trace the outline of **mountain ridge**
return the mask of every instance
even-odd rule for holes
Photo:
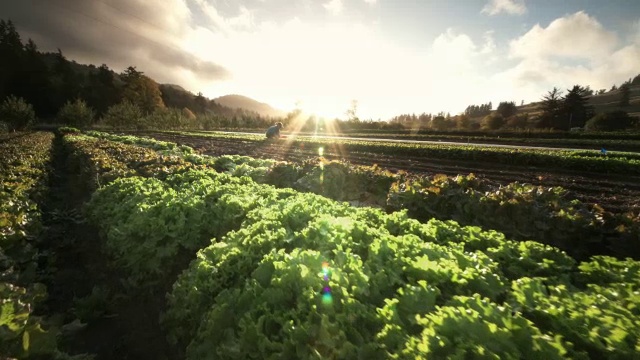
[[[264,116],[279,117],[285,116],[287,113],[268,104],[240,94],[229,94],[212,99],[215,102],[226,107],[243,109],[259,113],[259,114]]]

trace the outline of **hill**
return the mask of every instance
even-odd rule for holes
[[[233,94],[235,95],[227,95],[212,99],[217,103],[226,107],[248,110],[259,114],[263,116],[278,117],[286,116],[286,112],[274,108],[268,104],[260,102],[245,96]]]
[[[201,104],[198,104],[196,95],[192,92],[177,84],[158,84],[164,104],[169,107],[181,109],[186,107],[197,113],[211,113],[223,116],[238,116],[245,115],[254,116],[258,115],[268,117],[286,116],[286,113],[276,109],[265,103],[262,103],[248,97],[237,95],[227,95],[214,100],[205,97]],[[92,64],[82,64],[72,60],[65,60],[71,71],[84,83],[89,76],[97,74],[98,68]],[[41,58],[49,69],[53,69],[62,56],[62,53],[40,53]],[[120,74],[110,70],[115,82],[121,84]]]
[[[617,110],[622,110],[628,113],[632,116],[640,116],[640,85],[632,85],[630,88],[630,106],[624,107],[620,107],[618,104],[621,97],[621,93],[619,89],[607,92],[603,94],[589,96],[589,104],[594,107],[595,114]],[[539,106],[542,102],[534,102],[521,106],[517,107],[519,114],[528,114],[530,118],[533,118],[540,113]]]

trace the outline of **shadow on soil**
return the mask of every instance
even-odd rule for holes
[[[153,290],[124,289],[122,282],[123,275],[110,266],[102,250],[102,242],[96,228],[86,222],[83,213],[83,207],[92,194],[92,186],[80,170],[70,165],[68,153],[64,147],[61,136],[57,135],[54,142],[49,189],[43,208],[44,235],[40,242],[42,256],[39,266],[49,294],[47,301],[38,308],[37,312],[45,314],[59,314],[64,325],[60,345],[61,350],[71,354],[94,354],[96,359],[176,359],[158,325],[159,314],[164,310],[166,284]]]

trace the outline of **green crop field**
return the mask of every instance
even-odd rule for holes
[[[42,132],[4,138],[0,141],[2,194],[0,251],[2,307],[0,322],[0,353],[19,358],[89,359],[94,358],[218,359],[287,358],[303,359],[484,358],[539,359],[543,358],[632,359],[640,354],[639,270],[640,218],[633,212],[612,211],[575,199],[566,188],[516,182],[501,184],[465,173],[454,176],[420,174],[315,157],[301,162],[227,154],[208,156],[185,144],[186,135],[174,134],[177,142],[62,128],[54,134]],[[379,151],[398,159],[415,155],[449,159],[466,158],[566,167],[581,171],[637,174],[640,158],[634,153],[612,153],[605,158],[592,152],[526,151],[437,145],[428,147],[350,141],[340,145],[348,153]],[[330,141],[300,140],[291,147],[331,147]],[[107,342],[99,354],[83,353],[77,349],[95,349]],[[246,137],[234,138],[247,146],[255,140]]]

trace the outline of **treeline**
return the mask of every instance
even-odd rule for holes
[[[556,130],[564,130],[577,129],[608,131],[628,129],[640,125],[637,118],[631,117],[625,110],[615,110],[596,114],[593,106],[589,104],[589,98],[592,94],[589,88],[576,85],[567,91],[563,97],[563,91],[555,87],[543,96],[539,107],[540,113],[536,120],[535,126],[539,128],[550,128]],[[621,109],[630,106],[630,90],[632,85],[640,85],[640,74],[634,78],[624,83],[617,89],[619,93],[617,106]]]
[[[205,129],[234,126],[239,127],[264,127],[273,123],[273,119],[245,110],[228,108],[204,97],[201,93],[195,95],[183,89],[169,85],[160,85],[133,66],[120,73],[116,73],[107,66],[81,65],[67,59],[59,49],[57,53],[44,53],[39,51],[34,41],[29,39],[24,44],[12,21],[0,20],[0,130],[19,130],[36,123],[61,123],[83,127],[102,124],[119,128],[196,128]]]
[[[640,127],[640,119],[630,116],[624,109],[630,106],[631,86],[640,86],[640,74],[618,86],[614,85],[610,91],[615,100],[614,104],[618,109],[596,114],[594,107],[589,102],[589,98],[594,95],[594,91],[588,86],[575,85],[571,89],[567,89],[564,96],[562,90],[554,88],[543,96],[537,108],[537,112],[521,112],[513,101],[500,102],[497,108],[493,111],[491,102],[479,105],[469,105],[462,114],[452,116],[441,112],[436,116],[424,113],[420,115],[410,114],[402,114],[391,119],[390,123],[406,129],[444,131],[456,130],[463,131],[494,130],[529,130],[533,129],[566,131],[570,130],[609,131],[623,130]],[[606,90],[597,90],[598,95],[605,94]]]
[[[491,113],[492,109],[492,104],[490,101],[489,103],[478,105],[469,105],[465,110],[464,114],[470,117],[478,117],[485,116]]]
[[[516,129],[525,127],[528,120],[528,115],[518,115],[515,103],[511,102],[501,102],[496,110],[492,112],[492,103],[478,105],[472,105],[468,106],[464,113],[453,116],[449,113],[440,112],[436,115],[428,114],[424,113],[418,116],[411,114],[405,114],[397,116],[391,119],[390,123],[399,125],[405,128],[416,130],[432,130],[437,131],[460,130],[467,131],[490,130],[494,130],[502,128]],[[486,115],[481,121],[477,121],[475,118]]]

